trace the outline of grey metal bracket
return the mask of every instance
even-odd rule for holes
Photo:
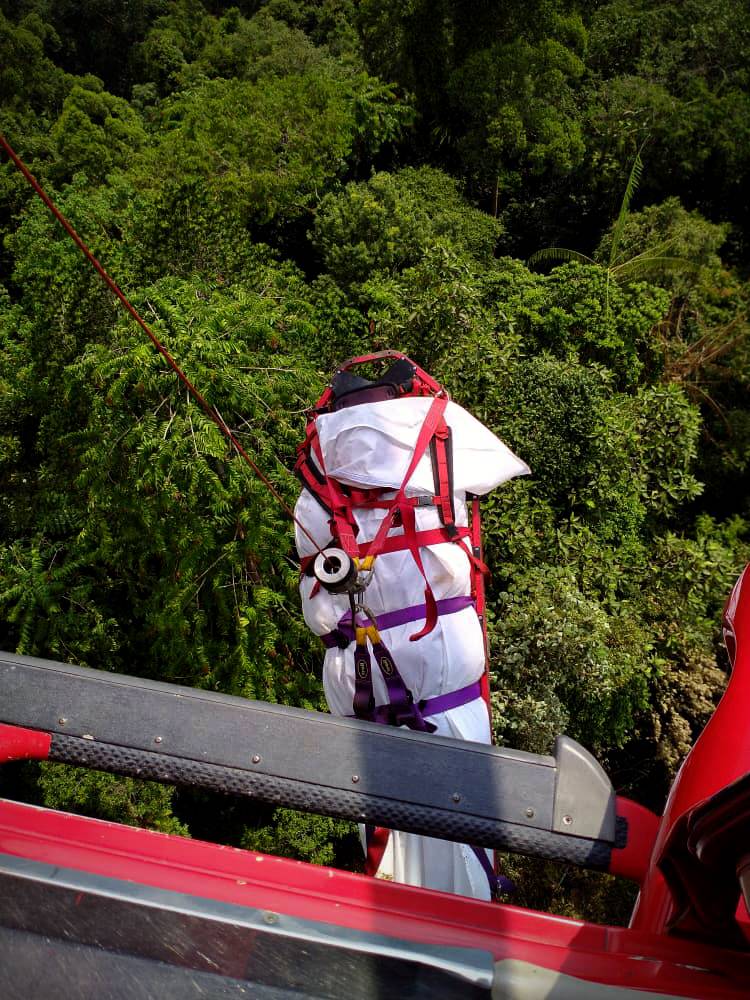
[[[50,733],[49,759],[127,775],[251,796],[288,807],[486,847],[495,848],[607,870],[620,831],[615,816],[615,797],[606,775],[585,749],[566,737],[556,743],[556,756],[537,755],[342,718],[7,653],[0,653],[0,722]]]

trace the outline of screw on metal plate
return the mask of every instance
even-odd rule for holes
[[[458,792],[454,792],[451,797],[453,802],[457,803],[461,801],[461,796]]]
[[[260,762],[261,760],[261,756],[257,753],[253,755],[251,759],[252,763],[256,764]]]
[[[57,720],[60,725],[65,725],[68,721],[66,717],[61,717]]]
[[[280,919],[278,914],[273,912],[268,911],[263,913],[263,920],[266,924],[273,925],[278,924]]]
[[[571,825],[573,822],[573,817],[567,814],[562,817],[563,824],[567,825]]]
[[[359,775],[355,774],[351,776],[352,783],[358,783],[360,779]]]
[[[525,811],[525,816],[528,818],[533,818],[535,814],[535,812],[533,808],[532,807],[528,807]]]
[[[153,739],[156,744],[160,744],[161,743],[163,738],[161,736],[157,736]]]

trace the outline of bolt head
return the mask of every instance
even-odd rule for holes
[[[252,763],[256,764],[260,762],[261,760],[261,756],[257,753],[251,756]]]
[[[525,816],[529,819],[534,817],[535,813],[534,809],[532,807],[528,807],[525,811]]]
[[[461,796],[458,792],[454,792],[451,797],[453,802],[457,803],[461,801]]]
[[[571,825],[573,822],[573,817],[567,814],[562,817],[563,824],[567,825]]]
[[[154,742],[157,744],[163,743],[162,742],[163,738],[161,736],[157,736],[154,738]]]
[[[351,777],[352,784],[353,783],[358,783],[360,779],[359,775],[355,774]]]

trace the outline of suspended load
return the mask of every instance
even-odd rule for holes
[[[305,621],[327,646],[322,681],[331,713],[484,743],[490,742],[483,615],[483,573],[477,499],[502,483],[530,471],[495,435],[449,397],[446,391],[411,360],[393,351],[345,362],[311,412],[304,443],[299,447],[296,471],[304,486],[294,514],[311,538],[297,526],[297,544],[302,566],[301,593]],[[364,831],[368,872],[383,878],[488,899],[496,878],[485,850],[400,832],[369,828]],[[372,382],[350,371],[354,366],[384,359],[394,361],[383,376]]]

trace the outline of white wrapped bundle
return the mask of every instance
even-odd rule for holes
[[[347,486],[397,491],[401,486],[432,398],[408,397],[356,405],[318,416],[316,423],[326,474]],[[440,615],[434,629],[414,643],[408,638],[421,629],[423,621],[412,621],[383,630],[382,638],[416,703],[457,691],[481,679],[484,669],[483,629],[472,604],[454,612]],[[489,898],[489,882],[472,848],[392,830],[377,876],[480,898]],[[517,475],[528,474],[529,470],[497,437],[457,404],[449,402],[443,416],[452,433],[453,467],[453,495],[456,525],[467,525],[466,493],[481,495]],[[378,555],[374,575],[366,593],[366,605],[377,616],[423,603],[425,582],[408,548]],[[443,542],[421,548],[426,577],[438,602],[471,595],[472,570],[465,542]],[[323,680],[328,706],[333,714],[352,715],[355,691],[353,642],[345,649],[329,648],[325,654]],[[302,576],[301,589],[304,618],[313,632],[322,636],[334,631],[349,609],[348,595],[336,595],[316,586],[314,577]],[[484,701],[480,698],[428,717],[438,734],[484,743],[490,742],[489,719]],[[295,514],[321,548],[331,544],[330,516],[307,490],[302,491]],[[416,466],[406,491],[408,496],[434,494],[433,468],[428,454]],[[372,541],[382,520],[384,509],[355,508],[359,543]],[[417,532],[442,527],[436,506],[415,508]],[[376,705],[388,704],[388,692],[377,668],[371,677]],[[316,553],[309,539],[298,529],[296,541],[301,558]],[[388,538],[403,533],[403,529],[392,529]]]

